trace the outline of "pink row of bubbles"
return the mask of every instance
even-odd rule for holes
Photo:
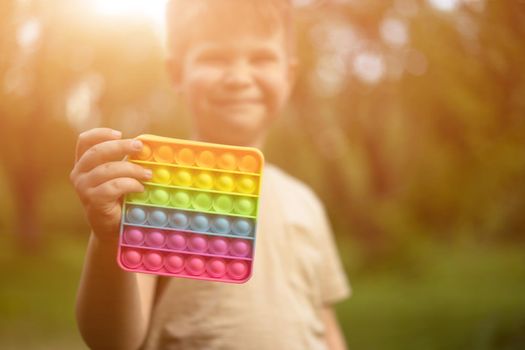
[[[221,278],[228,277],[236,280],[240,280],[246,277],[249,271],[249,263],[241,260],[233,260],[211,257],[207,257],[195,255],[187,255],[154,251],[142,251],[135,249],[124,249],[121,253],[121,261],[127,268],[139,270],[144,269],[150,271],[158,271],[164,268],[168,272],[174,274],[181,274],[185,273],[194,276],[200,276],[206,274],[213,278]]]
[[[252,250],[251,241],[243,239],[236,239],[214,236],[208,236],[201,234],[193,234],[175,231],[169,231],[154,229],[149,229],[134,227],[127,227],[124,232],[123,239],[126,244],[137,246],[145,246],[153,248],[167,248],[179,251],[188,251],[198,253],[205,253],[217,255],[229,255],[237,257],[246,257],[250,256]]]

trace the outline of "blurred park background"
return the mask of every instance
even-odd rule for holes
[[[353,297],[336,308],[350,349],[525,349],[525,2],[521,0],[295,0],[301,70],[292,101],[277,124],[264,151],[268,159],[312,186],[327,206],[342,257],[354,291]],[[176,137],[188,137],[187,121],[170,88],[163,61],[163,0],[4,0],[0,2],[0,277],[0,349],[84,349],[74,322],[74,300],[89,229],[68,178],[73,162],[75,142],[78,132],[100,125],[122,130],[126,138],[145,132]]]

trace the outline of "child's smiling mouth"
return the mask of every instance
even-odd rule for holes
[[[212,103],[218,106],[226,108],[240,108],[245,107],[256,106],[262,104],[262,99],[258,98],[227,98],[223,99],[218,99],[212,100]]]

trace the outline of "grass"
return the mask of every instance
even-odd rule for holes
[[[353,289],[353,297],[336,307],[350,349],[428,349],[525,349],[525,257],[523,247],[479,247],[473,244],[449,246],[438,244],[418,243],[410,254],[409,263],[396,261],[384,263],[381,268],[371,270],[361,267],[353,268],[358,252],[344,251],[342,255],[348,267]],[[0,272],[4,279],[0,292],[0,349],[85,349],[76,329],[73,311],[74,299],[86,243],[77,238],[58,235],[49,244],[44,253],[38,256],[26,257],[14,253],[11,240],[4,236],[0,237]]]
[[[428,349],[525,349],[525,255],[522,247],[478,247],[474,245],[447,246],[434,244],[429,245],[421,244],[410,265],[402,268],[393,262],[394,269],[385,268],[369,273],[359,272],[352,280],[354,294],[351,299],[338,306],[337,310],[351,349]]]
[[[74,318],[74,299],[84,253],[83,242],[63,237],[57,238],[49,243],[46,251],[37,256],[24,256],[16,254],[13,247],[13,242],[5,237],[0,237],[0,273],[4,280],[0,289],[0,348],[8,349],[86,349],[76,329]]]

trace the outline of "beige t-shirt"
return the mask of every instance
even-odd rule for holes
[[[265,165],[261,194],[252,279],[244,284],[234,284],[175,278],[160,277],[149,332],[142,349],[229,349],[285,350],[325,349],[324,326],[321,316],[322,307],[344,299],[350,295],[350,288],[340,262],[324,210],[316,196],[303,184],[272,165]]]

